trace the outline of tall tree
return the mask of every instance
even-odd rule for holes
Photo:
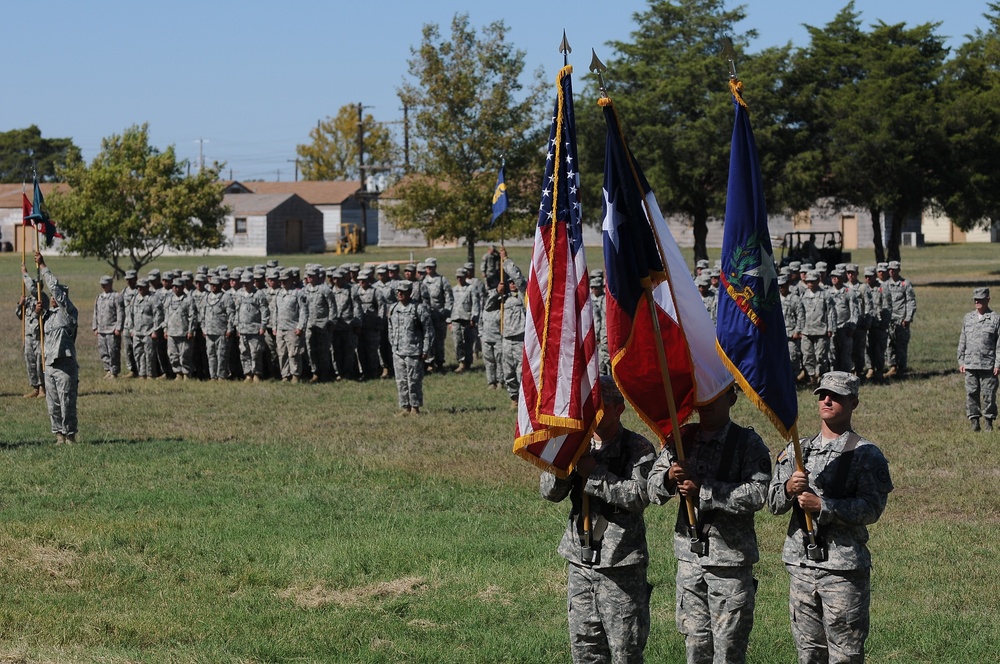
[[[386,125],[375,120],[371,114],[359,113],[359,104],[348,104],[341,107],[335,117],[328,117],[310,131],[311,143],[297,146],[303,178],[307,180],[331,180],[360,179],[360,163],[359,152],[363,144],[363,156],[368,176],[374,171],[388,171],[397,161],[398,150]]]
[[[42,181],[55,181],[57,168],[74,164],[81,160],[80,150],[75,146],[70,138],[42,138],[41,130],[34,124],[27,128],[0,132],[0,183],[17,183],[32,179],[33,172]]]
[[[860,29],[860,16],[851,1],[824,29],[808,26],[811,43],[797,55],[788,87],[796,113],[793,119],[807,136],[797,157],[789,161],[786,173],[798,174],[799,180],[817,198],[829,197],[834,204],[860,207],[871,212],[877,260],[898,259],[903,222],[933,202],[946,160],[946,146],[941,125],[940,71],[948,52],[933,23],[908,28],[903,24],[876,23],[868,34]],[[889,225],[886,248],[881,243],[883,214]]]
[[[944,111],[944,128],[949,141],[950,160],[939,202],[954,223],[964,230],[1000,222],[1000,171],[997,167],[997,156],[1000,152],[1000,3],[989,3],[991,12],[984,15],[991,27],[986,31],[979,29],[960,47],[955,57],[947,63],[943,86],[947,101]]]
[[[748,85],[747,97],[764,141],[771,141],[772,133],[765,129],[774,111],[754,100],[778,100],[765,92],[775,87],[776,71],[768,71],[787,61],[787,49],[777,49],[756,60],[746,55],[748,39],[755,36],[753,30],[736,37],[735,25],[746,17],[742,6],[728,11],[723,0],[651,0],[648,9],[633,16],[638,28],[631,34],[632,42],[616,41],[609,44],[618,54],[606,59],[608,90],[620,112],[624,129],[664,212],[687,216],[693,224],[695,257],[708,258],[706,243],[709,217],[722,217],[727,189],[729,154],[734,111],[728,86],[729,69],[721,54],[723,37],[731,37],[740,56],[740,76],[749,81],[752,71],[753,85]],[[596,92],[587,103],[578,105],[582,134],[581,142],[588,191],[602,171],[604,141],[595,118]]]
[[[218,180],[220,165],[216,164],[190,176],[185,175],[185,163],[177,161],[172,145],[162,152],[149,144],[148,125],[130,127],[122,134],[103,139],[101,151],[88,166],[82,162],[60,169],[59,176],[71,186],[68,193],[55,193],[47,200],[50,214],[67,237],[64,250],[104,259],[117,275],[124,274],[123,259],[127,259],[133,269],[138,269],[154,260],[166,250],[195,251],[221,247],[224,242],[222,228],[227,211],[223,203],[223,186]]]
[[[420,47],[411,49],[409,72],[411,79],[398,89],[399,96],[415,113],[414,126],[413,173],[398,185],[399,203],[385,209],[397,227],[420,229],[428,239],[465,237],[469,258],[473,261],[476,240],[497,235],[499,228],[488,229],[493,191],[502,156],[507,161],[506,180],[511,208],[505,214],[506,232],[524,235],[533,223],[532,213],[536,211],[541,162],[539,147],[544,144],[542,106],[545,88],[539,72],[527,88],[522,81],[526,55],[507,42],[507,28],[502,21],[491,23],[477,35],[466,14],[456,14],[452,20],[450,37],[443,38],[437,24],[424,25]],[[536,202],[528,203],[529,192]]]

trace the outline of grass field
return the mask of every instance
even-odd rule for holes
[[[20,294],[19,255],[2,254],[0,268],[0,410],[0,662],[569,662],[563,561],[555,553],[569,506],[539,499],[536,469],[512,455],[513,414],[504,393],[484,390],[483,372],[429,376],[425,382],[426,416],[397,419],[393,382],[305,385],[104,380],[89,324],[101,263],[52,255],[48,261],[81,311],[80,445],[54,447],[43,400],[20,398],[27,388],[14,306]],[[872,623],[869,662],[995,662],[1000,660],[1000,496],[1000,433],[972,434],[964,415],[964,392],[954,358],[961,316],[972,307],[972,285],[1000,286],[1000,246],[949,246],[903,250],[903,275],[915,283],[919,308],[910,346],[911,377],[887,386],[863,387],[855,429],[878,443],[890,460],[895,488],[883,519],[871,528],[874,560]],[[779,557],[787,520],[764,513],[756,517],[763,561],[755,568],[760,584],[749,662],[795,662],[788,620],[787,579]],[[650,533],[653,624],[646,658],[652,662],[683,662],[685,648],[673,622],[673,561],[670,538],[676,504],[646,511]],[[765,419],[740,399],[733,419],[756,427],[775,454],[783,445]],[[200,263],[254,263],[260,259],[194,258],[161,259],[154,267],[192,269]],[[800,395],[800,428],[804,435],[819,428],[814,398],[804,390]],[[452,275],[466,254],[463,250],[434,250],[441,274]],[[363,260],[409,260],[409,251],[372,249]],[[338,263],[342,257],[283,257],[283,264]],[[527,267],[528,248],[510,250],[519,265]],[[649,435],[630,412],[625,424]],[[854,261],[872,263],[871,252],[860,251]]]

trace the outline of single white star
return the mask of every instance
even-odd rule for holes
[[[773,253],[769,252],[764,245],[760,245],[760,258],[761,262],[758,267],[748,271],[747,274],[753,276],[761,278],[763,282],[763,293],[765,297],[778,277],[774,266]]]

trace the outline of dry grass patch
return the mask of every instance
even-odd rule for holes
[[[49,545],[40,544],[32,541],[20,540],[22,541],[7,541],[4,547],[8,553],[6,557],[9,564],[23,570],[31,572],[39,572],[51,578],[65,579],[70,568],[75,564],[80,556],[76,551]],[[0,664],[4,662],[8,655],[0,654]]]
[[[477,598],[485,603],[494,604],[498,604],[504,606],[511,606],[513,602],[511,594],[499,586],[494,585],[489,585],[487,588],[476,594]]]
[[[398,579],[345,590],[330,589],[321,584],[308,588],[290,588],[278,593],[279,597],[293,600],[298,607],[306,609],[317,609],[332,604],[342,607],[354,607],[367,601],[389,599],[406,595],[414,595],[427,589],[427,585],[423,577],[405,577]]]

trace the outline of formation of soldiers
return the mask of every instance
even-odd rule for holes
[[[911,325],[916,313],[916,300],[912,284],[900,275],[900,262],[892,261],[865,267],[859,279],[859,265],[851,263],[837,263],[831,271],[823,261],[813,264],[794,261],[779,269],[778,283],[790,358],[798,382],[816,385],[823,374],[829,371],[843,371],[867,380],[880,381],[905,374],[908,369],[908,349]],[[715,323],[718,307],[719,266],[709,269],[708,261],[702,260],[696,264],[695,279],[707,311]]]

